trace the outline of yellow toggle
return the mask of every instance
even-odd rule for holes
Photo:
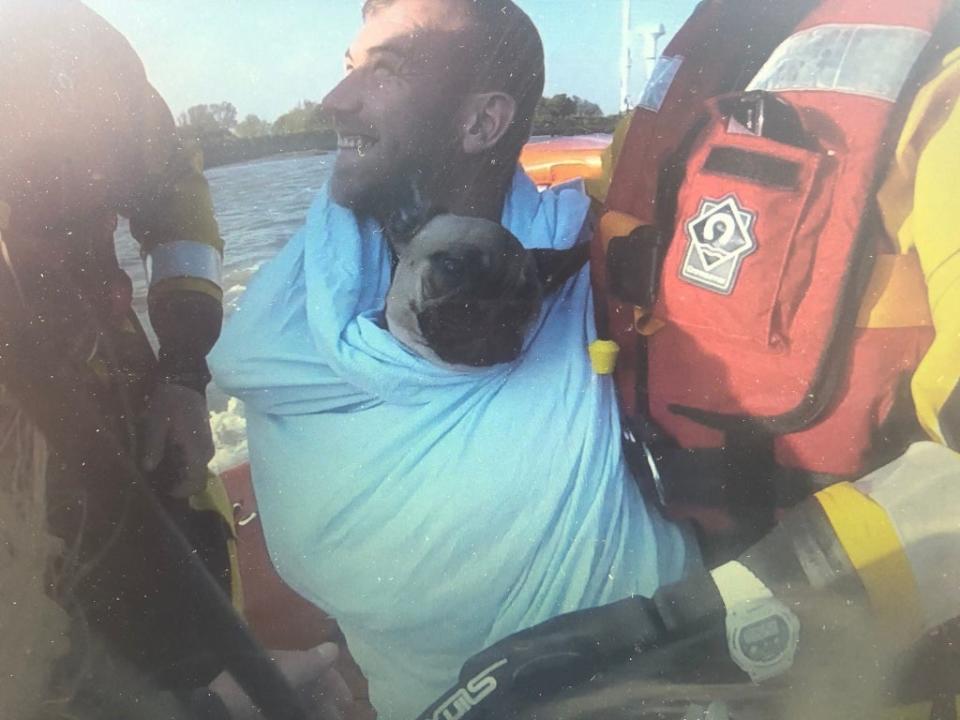
[[[616,342],[611,340],[594,340],[588,347],[588,351],[594,372],[599,375],[609,375],[614,372],[620,348]]]

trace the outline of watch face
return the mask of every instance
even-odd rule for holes
[[[761,682],[786,672],[792,665],[799,638],[800,626],[797,617],[777,599],[770,598],[748,603],[733,610],[727,617],[727,629],[728,645],[733,661],[756,682]]]
[[[764,664],[775,662],[789,649],[791,636],[790,629],[786,621],[781,616],[773,616],[749,624],[743,627],[737,635],[736,641],[740,651],[746,659],[753,663]]]

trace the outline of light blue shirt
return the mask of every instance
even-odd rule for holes
[[[371,699],[383,719],[411,720],[455,682],[461,665],[472,654],[507,635],[564,612],[607,603],[634,594],[650,595],[662,584],[676,581],[696,554],[683,531],[646,506],[624,464],[620,444],[620,424],[612,381],[592,373],[586,349],[594,334],[589,273],[585,270],[547,301],[518,361],[468,373],[434,366],[406,349],[381,326],[383,305],[390,278],[389,255],[379,229],[329,201],[324,190],[310,210],[305,227],[257,274],[209,360],[218,385],[246,402],[251,466],[268,548],[280,574],[293,588],[336,618],[370,684]],[[576,241],[589,204],[579,184],[539,192],[519,171],[505,205],[503,224],[528,247],[569,247]]]

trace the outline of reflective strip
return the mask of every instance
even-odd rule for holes
[[[930,37],[929,32],[910,27],[876,25],[824,24],[801,31],[786,39],[770,57],[749,85],[747,90],[784,91],[808,91],[823,90],[867,96],[895,103],[911,70]]]
[[[147,261],[148,274],[151,286],[165,280],[176,278],[197,278],[208,280],[220,288],[222,276],[222,259],[219,251],[207,244],[190,241],[176,241],[158,245],[148,254]]]
[[[855,485],[856,489],[866,494],[890,519],[898,535],[912,574],[922,592],[917,602],[922,609],[925,629],[934,628],[951,619],[960,616],[960,454],[937,443],[925,442],[914,444],[898,459],[872,473]]]
[[[637,106],[658,113],[683,62],[683,56],[669,56],[661,55],[656,62],[650,77],[645,87]]]
[[[838,483],[819,492],[815,496],[825,513],[840,543],[856,571],[868,595],[871,607],[882,626],[895,631],[898,641],[910,642],[920,635],[923,615],[915,578],[896,529],[887,512],[883,507],[848,483]]]

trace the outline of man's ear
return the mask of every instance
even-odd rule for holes
[[[516,100],[508,94],[501,92],[473,93],[465,101],[462,107],[462,138],[463,150],[467,155],[483,153],[496,145],[511,126],[516,113]]]

